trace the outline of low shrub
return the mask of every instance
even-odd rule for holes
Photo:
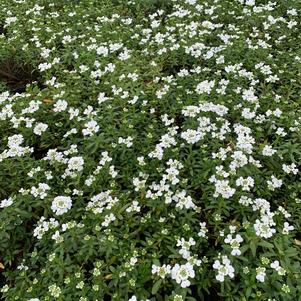
[[[300,2],[291,0],[281,1],[238,0],[100,1],[0,0],[0,191],[0,281],[2,300],[47,301],[154,300],[301,301],[300,261],[301,257],[300,215],[301,112],[300,83],[301,65],[300,38]]]

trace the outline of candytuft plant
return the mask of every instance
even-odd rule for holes
[[[301,301],[301,217],[300,171],[301,157],[301,90],[300,13],[301,5],[298,1],[222,0],[121,1],[117,0],[50,1],[0,0],[0,299],[7,301],[98,301],[102,300],[131,301],[194,301]]]

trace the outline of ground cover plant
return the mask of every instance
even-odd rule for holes
[[[301,300],[301,189],[300,174],[301,152],[301,94],[300,1],[292,0],[173,0],[59,0],[0,0],[0,299],[27,301],[174,300],[247,301],[251,300],[274,301]]]

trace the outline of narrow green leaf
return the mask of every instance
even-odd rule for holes
[[[154,294],[156,294],[158,291],[161,285],[162,281],[162,279],[160,279],[156,281],[153,286],[152,289],[151,293]]]
[[[256,251],[257,247],[254,241],[251,241],[250,246],[250,247],[253,257],[256,257]]]
[[[270,248],[274,248],[274,245],[266,241],[262,241],[258,243],[258,245],[263,247]]]

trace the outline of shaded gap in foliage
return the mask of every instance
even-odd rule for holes
[[[13,56],[3,59],[0,63],[0,82],[4,83],[12,93],[21,93],[26,91],[26,85],[31,83],[36,82],[39,88],[44,88],[44,86],[41,82],[41,76],[34,67],[27,63],[22,62],[17,58]]]

